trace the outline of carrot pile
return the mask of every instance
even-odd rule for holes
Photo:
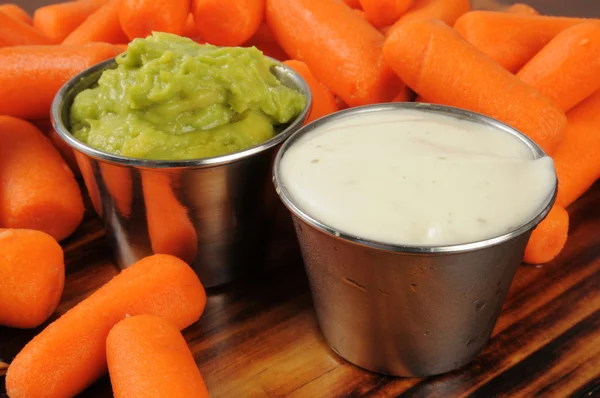
[[[51,324],[29,342],[10,364],[6,377],[6,389],[9,397],[71,397],[82,391],[90,384],[107,371],[106,339],[113,326],[128,316],[149,314],[161,317],[180,330],[197,321],[203,312],[206,301],[205,291],[193,270],[186,263],[172,256],[158,254],[143,259],[126,269],[90,296],[82,301]],[[154,358],[139,358],[148,361]]]
[[[136,263],[44,329],[13,360],[6,377],[6,389],[10,397],[59,397],[76,395],[108,370],[116,397],[163,396],[209,396],[180,330],[199,319],[206,301],[204,290],[188,263],[196,256],[196,233],[176,195],[176,188],[147,171],[137,183],[127,169],[103,164],[97,172],[71,152],[48,123],[51,101],[64,82],[91,66],[124,52],[128,41],[160,30],[186,36],[201,43],[229,46],[254,46],[303,75],[312,92],[313,104],[308,123],[344,108],[386,102],[419,101],[455,106],[487,115],[509,124],[531,138],[554,159],[559,185],[556,203],[544,221],[533,232],[524,255],[526,263],[550,262],[560,253],[568,238],[569,218],[567,208],[600,178],[600,37],[600,20],[542,15],[527,4],[515,4],[502,11],[470,11],[470,0],[76,0],[42,7],[31,16],[16,4],[0,4],[0,251],[0,326],[33,328],[48,320],[57,307],[64,287],[64,258],[59,242],[73,233],[84,216],[83,200],[72,170],[83,178],[96,213],[104,212],[92,173],[119,184],[106,184],[111,199],[121,214],[132,213],[133,184],[141,183],[148,207],[147,212],[152,248],[168,254],[151,256]],[[156,382],[170,377],[169,385]]]
[[[554,157],[559,181],[558,202],[532,236],[525,255],[526,262],[541,263],[551,261],[560,253],[567,239],[569,220],[565,207],[582,195],[600,176],[596,153],[600,150],[595,128],[600,122],[593,109],[599,105],[595,93],[600,93],[600,20],[542,15],[528,4],[514,4],[501,11],[471,11],[469,0],[318,0],[266,0],[266,26],[272,32],[276,42],[290,58],[286,63],[304,76],[313,93],[313,107],[309,122],[344,107],[386,102],[412,101],[437,103],[471,110],[501,120],[529,136],[549,155]]]

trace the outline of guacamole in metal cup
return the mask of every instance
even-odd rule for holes
[[[130,43],[126,52],[116,58],[117,68],[104,71],[95,86],[79,93],[74,99],[70,112],[71,131],[77,139],[96,149],[127,157],[158,160],[179,160],[205,158],[240,151],[264,142],[275,135],[275,126],[288,123],[301,113],[307,103],[304,95],[283,85],[270,70],[276,62],[266,58],[257,48],[221,47],[199,44],[189,39],[166,33],[154,33],[145,39],[136,39]]]

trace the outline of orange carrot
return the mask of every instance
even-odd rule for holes
[[[278,42],[290,57],[305,62],[315,77],[343,99],[350,106],[364,105],[389,101],[402,89],[403,84],[383,60],[382,47],[384,36],[375,28],[338,0],[267,0],[267,21]]]
[[[84,209],[81,193],[72,173],[50,141],[33,125],[25,121],[8,116],[0,116],[0,228],[19,228],[40,230],[52,236],[57,240],[61,240],[72,234],[79,225],[83,217]]]
[[[517,75],[521,80],[537,89],[555,101],[565,113],[600,88],[600,22],[586,22],[566,29],[560,33],[553,39],[519,71]]]
[[[194,20],[193,16],[194,15],[190,13],[187,19],[182,32],[182,35],[186,37],[193,38],[197,38],[202,37],[202,33],[201,32],[198,28]]]
[[[50,140],[54,146],[59,152],[71,170],[76,176],[80,174],[79,168],[77,164],[73,150],[58,134],[53,127],[51,127],[45,131],[47,131],[46,135]]]
[[[414,102],[424,103],[427,102],[422,96],[418,95],[415,99]]]
[[[205,291],[193,270],[181,260],[167,255],[154,255],[141,260],[123,271],[106,284],[63,315],[30,341],[15,358],[9,367],[5,380],[7,393],[12,397],[73,397],[105,373],[107,369],[106,354],[106,339],[112,327],[127,316],[150,314],[162,317],[181,330],[198,320],[204,309],[206,301]]]
[[[345,4],[354,9],[361,9],[361,7],[360,0],[343,0]]]
[[[485,11],[472,11],[465,14],[458,19],[454,26],[457,32],[481,51],[510,71],[515,73],[546,45],[553,38],[564,29],[589,20],[578,18],[559,17],[532,15],[525,15],[513,13]]]
[[[332,92],[325,86],[318,81],[311,72],[307,65],[300,61],[294,60],[288,60],[283,63],[295,70],[299,74],[301,75],[309,86],[312,96],[312,110],[305,124],[309,123],[319,118],[335,112],[339,110]]]
[[[354,9],[354,11],[357,15],[366,20],[366,16],[365,11],[364,11],[360,9]]]
[[[0,259],[0,325],[21,328],[31,328],[36,327],[48,319],[55,310],[60,300],[63,289],[65,275],[63,253],[61,246],[51,236],[39,231],[15,229],[0,229],[0,245],[2,252]]]
[[[255,46],[265,55],[280,61],[283,61],[290,58],[277,43],[271,31],[266,23],[262,23],[252,38],[242,46],[247,47]]]
[[[114,46],[118,51],[119,54],[127,51],[128,45],[126,44],[115,44]]]
[[[537,227],[532,233],[524,254],[524,262],[531,264],[541,264],[549,262],[555,258],[562,250],[568,238],[569,220],[569,214],[562,206],[555,204],[546,217]]]
[[[27,12],[19,6],[13,3],[6,3],[0,5],[0,12],[1,12],[13,18],[21,21],[31,26],[33,22],[31,17],[28,12]]]
[[[123,30],[119,21],[119,13],[121,0],[109,0],[92,14],[78,27],[66,37],[63,43],[67,45],[78,44],[83,44],[95,42],[100,42],[116,44],[123,44],[129,41]]]
[[[527,4],[521,3],[516,3],[512,5],[507,9],[507,13],[512,13],[524,15],[539,15],[539,13],[531,6]]]
[[[115,398],[191,398],[209,398],[209,394],[193,356],[188,347],[184,338],[177,328],[164,319],[151,315],[140,315],[123,319],[113,327],[107,337],[106,348],[108,366],[113,393]]]
[[[129,168],[107,163],[99,163],[99,167],[103,182],[120,216],[125,218],[129,218],[131,214],[131,207],[133,199],[133,186],[131,172]]]
[[[339,110],[343,110],[349,108],[348,104],[343,101],[339,96],[335,95],[334,94],[335,101]]]
[[[179,182],[179,173],[167,174],[163,171],[143,170],[142,175],[142,183],[150,241],[154,253],[170,254],[180,258],[188,263],[193,261],[197,253],[197,234],[186,209],[176,196],[175,191]]]
[[[77,0],[54,4],[39,8],[35,12],[33,18],[33,25],[51,39],[55,43],[60,43],[88,17],[104,4],[107,0]]]
[[[481,113],[504,122],[527,135],[549,154],[554,152],[564,137],[566,126],[566,116],[553,102],[533,88],[526,84],[484,55],[458,35],[452,28],[439,21],[412,21],[401,25],[390,36],[386,42],[383,51],[387,62],[413,90],[435,103],[453,106]]]
[[[3,12],[0,12],[0,48],[4,47],[26,45],[42,45],[51,44],[51,40],[37,29],[22,21],[11,17]]]
[[[34,46],[23,46],[0,48],[0,114],[9,115],[29,119],[37,119],[48,118],[51,103],[57,92],[64,83],[78,73],[99,62],[113,57],[119,53],[112,45],[101,43],[93,43],[88,45]]]
[[[190,0],[120,0],[121,4],[119,12],[119,20],[124,32],[130,40],[137,38],[149,36],[154,31],[158,31],[181,35],[187,20],[190,13]]]
[[[40,119],[32,120],[28,120],[29,122],[33,124],[40,130],[48,136],[49,136],[48,131],[53,128],[52,121],[48,118],[42,118]]]
[[[600,91],[597,92],[567,113],[568,123],[567,134],[565,140],[554,155],[554,162],[559,182],[557,198],[557,204],[567,207],[582,195],[600,176],[600,156],[598,156],[600,149]]]
[[[402,90],[393,98],[391,102],[411,102],[414,97],[414,94],[410,88],[406,87]]]
[[[451,26],[453,26],[456,20],[462,15],[470,10],[470,4],[469,0],[416,0],[413,6],[399,19],[397,21],[387,33],[387,37],[395,27],[406,22],[416,20],[426,20],[433,19],[440,20]]]
[[[265,0],[195,0],[193,7],[194,20],[206,41],[214,45],[227,46],[237,46],[249,40],[256,32],[263,21],[265,9]]]
[[[377,29],[385,36],[387,36],[390,31],[393,27],[395,25],[389,25],[391,26],[387,26]]]
[[[413,4],[413,0],[359,0],[362,8],[364,11],[367,21],[377,28],[388,26],[394,24]]]

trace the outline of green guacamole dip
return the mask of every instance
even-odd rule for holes
[[[269,70],[276,62],[266,59],[257,48],[220,48],[209,45],[201,45],[189,39],[165,33],[155,33],[145,39],[137,39],[129,44],[127,52],[117,57],[118,68],[103,72],[96,86],[78,93],[72,104],[70,118],[73,135],[82,142],[103,151],[128,157],[162,160],[196,159],[226,154],[250,148],[275,136],[275,126],[290,122],[304,109],[306,102],[304,95],[283,85]]]

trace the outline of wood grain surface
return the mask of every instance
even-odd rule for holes
[[[184,333],[213,398],[222,397],[394,397],[464,397],[532,396],[553,397],[599,397],[600,391],[600,183],[570,208],[572,226],[568,245],[557,260],[542,266],[522,265],[518,271],[489,344],[471,364],[453,373],[427,379],[407,379],[387,377],[364,371],[344,361],[326,346],[319,332],[297,246],[290,231],[280,237],[271,256],[271,267],[259,271],[252,277],[224,287],[210,290],[206,312],[198,323],[186,329]],[[112,263],[99,220],[88,212],[85,222],[73,237],[66,241],[67,280],[63,299],[53,319],[66,311],[119,272]],[[0,327],[0,358],[8,363],[27,341],[42,329],[44,325],[37,329],[25,331]],[[80,397],[111,397],[109,378],[104,377],[83,393]]]
[[[600,183],[570,207],[571,230],[567,246],[558,259],[542,266],[522,265],[518,271],[491,339],[482,353],[469,365],[452,373],[427,379],[406,379],[383,376],[364,371],[344,361],[326,346],[318,330],[306,279],[295,240],[290,229],[274,244],[270,264],[251,277],[224,287],[210,290],[206,312],[198,323],[186,329],[184,333],[213,398],[280,397],[467,397],[534,397],[600,397]],[[67,278],[63,299],[53,319],[66,311],[118,273],[118,268],[113,264],[100,221],[88,210],[84,222],[75,235],[64,242],[67,267]],[[586,16],[600,16],[600,0],[530,0],[530,4],[547,13]],[[0,375],[3,361],[8,363],[28,341],[48,323],[34,330],[0,329]],[[112,397],[109,378],[104,377],[79,396],[84,397]],[[49,0],[25,0],[18,3],[31,10]],[[4,396],[4,378],[0,376],[0,396]]]

